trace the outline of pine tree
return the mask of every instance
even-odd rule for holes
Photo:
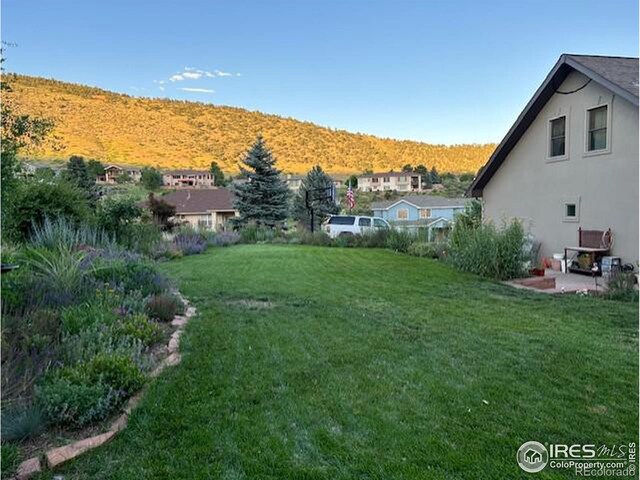
[[[74,155],[70,157],[66,165],[66,169],[63,173],[63,179],[83,192],[86,196],[90,203],[96,202],[98,194],[96,187],[96,178],[91,176],[83,157]]]
[[[223,172],[216,161],[210,163],[210,173],[212,174],[214,181],[214,185],[222,187],[226,186],[228,182]]]
[[[423,189],[428,189],[432,187],[431,175],[428,168],[421,164],[415,167],[414,172],[421,175],[421,181]]]
[[[434,184],[439,184],[441,183],[441,179],[439,174],[435,166],[433,166],[430,173],[431,181]]]
[[[247,168],[241,165],[241,169],[248,181],[237,186],[235,192],[235,208],[240,212],[236,222],[241,225],[253,222],[259,225],[274,227],[286,220],[288,213],[289,190],[281,176],[281,172],[275,168],[275,160],[266,145],[262,137],[258,136],[256,141],[244,158],[243,163]]]
[[[309,227],[311,222],[309,209],[307,207],[307,191],[310,205],[314,213],[314,229],[318,228],[328,215],[339,213],[339,209],[334,200],[327,196],[332,186],[333,181],[322,169],[319,164],[311,169],[303,180],[297,196],[295,197],[293,211],[294,218],[304,226]]]

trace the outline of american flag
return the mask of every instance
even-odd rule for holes
[[[351,186],[351,182],[349,182],[348,187],[348,189],[346,193],[346,199],[349,210],[353,209],[355,206],[355,198],[354,193]]]

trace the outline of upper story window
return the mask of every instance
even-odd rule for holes
[[[431,209],[421,209],[420,212],[420,218],[424,219],[432,217],[431,216]]]
[[[565,156],[566,152],[566,116],[562,116],[551,120],[549,128],[550,133],[549,148],[549,157],[552,158]]]
[[[383,180],[384,183],[389,183],[390,181],[390,177],[384,177]]]
[[[408,218],[408,209],[398,209],[396,215],[398,220],[407,220]]]
[[[587,152],[594,152],[608,149],[608,105],[603,105],[587,110]]]
[[[378,178],[375,178],[375,177],[371,179],[371,182],[374,183],[378,183]]]

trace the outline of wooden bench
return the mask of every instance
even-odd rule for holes
[[[580,227],[578,230],[578,246],[565,247],[564,252],[564,261],[568,263],[568,252],[571,251],[581,254],[588,254],[590,258],[590,268],[585,268],[572,266],[568,270],[575,273],[600,274],[600,271],[594,272],[592,268],[599,258],[607,254],[610,250],[613,243],[613,237],[610,227],[607,231],[595,230],[584,230]]]

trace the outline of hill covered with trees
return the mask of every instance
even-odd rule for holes
[[[141,98],[115,93],[92,87],[29,76],[6,74],[4,80],[11,85],[10,101],[25,113],[50,119],[56,124],[48,141],[28,152],[31,158],[53,160],[78,155],[111,163],[157,166],[163,168],[181,167],[206,168],[215,160],[224,171],[237,172],[239,160],[261,133],[277,160],[279,168],[288,173],[305,173],[318,163],[324,170],[333,173],[352,173],[366,171],[400,170],[404,164],[434,166],[441,172],[476,172],[494,150],[494,144],[449,146],[388,139],[323,127],[311,123],[239,108],[176,100]]]

